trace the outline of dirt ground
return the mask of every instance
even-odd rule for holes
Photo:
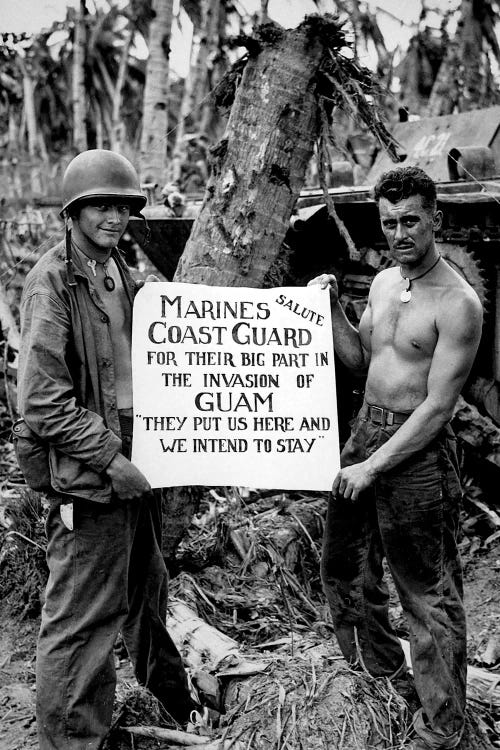
[[[500,544],[497,544],[484,554],[480,552],[467,562],[465,566],[465,600],[467,613],[469,662],[484,667],[483,658],[488,644],[494,644],[496,648],[491,647],[493,663],[499,665],[500,661]]]
[[[26,619],[22,621],[11,616],[8,602],[3,602],[0,609],[0,750],[27,750],[37,748],[36,729],[34,715],[35,691],[35,645],[38,619]],[[485,667],[484,660],[485,655],[498,666],[488,666],[500,674],[500,542],[487,548],[464,555],[465,571],[465,596],[469,633],[469,662]],[[131,684],[131,672],[127,663],[122,662],[118,664],[118,678],[121,687]],[[393,614],[398,617],[397,607]]]

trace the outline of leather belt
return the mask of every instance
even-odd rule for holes
[[[404,423],[409,417],[411,413],[394,412],[384,408],[367,404],[367,416],[373,423],[380,424],[383,426]]]

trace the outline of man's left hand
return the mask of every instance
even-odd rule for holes
[[[355,464],[341,469],[335,479],[332,488],[333,495],[341,495],[346,499],[350,499],[353,503],[357,500],[361,492],[368,488],[375,481],[376,473],[365,462]]]

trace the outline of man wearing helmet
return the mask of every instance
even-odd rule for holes
[[[46,479],[41,481],[50,503],[47,522],[49,576],[37,650],[37,714],[40,750],[92,750],[100,748],[111,724],[115,684],[113,646],[120,629],[140,683],[151,689],[174,720],[185,724],[193,706],[180,656],[166,630],[167,574],[161,552],[161,508],[158,493],[152,491],[146,477],[129,461],[132,433],[131,322],[135,284],[117,248],[131,214],[139,215],[146,202],[133,166],[122,156],[105,150],[91,150],[76,156],[68,166],[63,181],[63,212],[66,222],[66,238],[39,260],[26,279],[21,305],[22,335],[19,374],[19,409],[29,435],[41,445],[47,456]]]

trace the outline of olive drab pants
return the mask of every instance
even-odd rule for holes
[[[117,634],[121,630],[139,682],[149,688],[178,721],[187,720],[192,704],[180,656],[165,627],[167,599],[167,573],[160,549],[161,513],[159,493],[152,493],[139,501],[100,504],[76,499],[74,503],[74,530],[70,531],[62,522],[58,502],[52,503],[47,520],[49,578],[37,651],[37,715],[40,750],[97,750],[108,732],[111,722],[116,681],[113,648]]]
[[[373,676],[395,676],[404,664],[403,650],[388,617],[389,593],[383,578],[383,558],[387,560],[409,628],[412,663],[416,688],[422,707],[414,721],[414,728],[430,748],[454,747],[459,743],[464,721],[466,672],[466,632],[462,593],[462,572],[457,546],[458,519],[461,495],[453,434],[449,426],[425,448],[383,475],[354,503],[341,497],[331,497],[326,522],[322,562],[322,580],[332,614],[335,633],[345,658],[353,665],[361,659]],[[345,466],[363,461],[394,434],[399,425],[373,424],[364,404],[353,426],[351,436],[342,453],[341,464]]]

